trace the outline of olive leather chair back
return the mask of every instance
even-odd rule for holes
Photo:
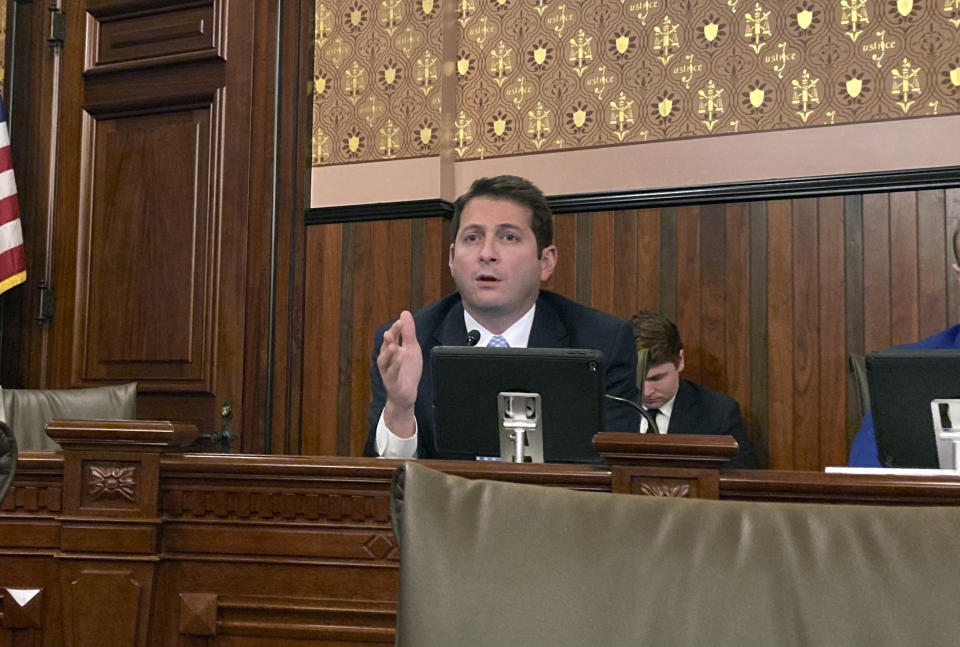
[[[718,501],[580,492],[548,487],[462,479],[409,462],[395,488],[392,509],[399,514],[397,529],[401,550],[397,643],[400,647],[495,646],[633,646],[710,647],[957,645],[960,630],[957,592],[960,588],[960,509],[945,507],[895,507]]]
[[[45,434],[46,425],[51,421],[67,419],[84,420],[99,419],[112,420],[135,419],[136,413],[137,383],[130,383],[92,388],[53,390],[29,389],[2,389],[3,418],[14,432],[20,451],[34,451],[59,450],[59,445]]]

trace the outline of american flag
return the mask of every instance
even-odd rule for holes
[[[22,231],[17,196],[6,116],[1,99],[0,102],[0,293],[26,281],[26,266]]]

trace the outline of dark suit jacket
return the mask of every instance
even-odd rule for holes
[[[541,291],[536,308],[528,346],[543,348],[580,348],[600,350],[604,354],[606,373],[606,393],[636,401],[636,352],[631,329],[627,323],[610,315],[585,306],[552,292]],[[456,292],[414,313],[418,341],[422,350],[424,363],[414,412],[418,423],[418,458],[432,458],[435,445],[433,402],[433,384],[430,354],[432,348],[439,345],[466,345],[466,332],[460,295]],[[370,374],[372,390],[372,401],[368,411],[368,436],[364,453],[368,456],[376,456],[376,428],[386,400],[386,391],[376,362],[385,332],[393,322],[389,322],[376,330]],[[628,406],[605,399],[605,431],[637,431],[638,415]]]
[[[688,434],[729,435],[734,437],[739,445],[739,452],[723,466],[727,469],[744,469],[757,467],[757,459],[753,445],[746,433],[740,411],[739,404],[728,396],[685,379],[681,379],[676,398],[674,402],[667,433],[672,434]]]

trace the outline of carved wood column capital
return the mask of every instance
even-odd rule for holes
[[[738,445],[731,436],[657,435],[629,433],[601,433],[594,437],[594,447],[611,466],[613,492],[638,494],[650,496],[664,496],[719,499],[719,468],[737,453]]]

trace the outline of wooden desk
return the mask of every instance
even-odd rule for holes
[[[131,646],[293,645],[322,644],[353,645],[392,644],[398,582],[398,549],[390,526],[388,488],[397,460],[181,454],[175,450],[189,439],[174,425],[136,421],[127,423],[53,422],[48,432],[62,444],[63,453],[22,453],[13,489],[0,506],[0,645]],[[736,447],[726,438],[603,434],[596,441],[610,466],[538,465],[428,461],[432,467],[471,478],[489,478],[598,491],[734,499],[945,505],[960,505],[960,478],[871,476],[795,472],[722,472],[717,468]]]

